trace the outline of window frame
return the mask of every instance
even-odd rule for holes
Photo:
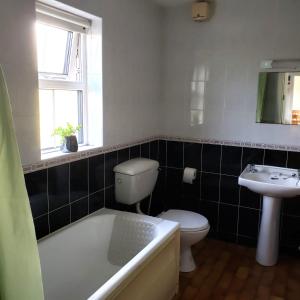
[[[81,119],[78,115],[78,117],[82,123],[82,130],[80,134],[82,137],[82,143],[79,143],[79,147],[88,145],[88,125],[87,121],[88,106],[88,102],[87,98],[88,94],[87,89],[88,82],[87,77],[87,37],[90,21],[81,17],[72,14],[38,2],[36,8],[37,16],[36,21],[47,25],[57,27],[72,32],[74,37],[75,33],[80,34],[80,46],[81,64],[80,68],[81,70],[80,74],[81,78],[77,81],[68,80],[68,76],[70,71],[70,63],[72,59],[72,51],[78,49],[78,45],[72,45],[66,54],[69,56],[65,58],[65,64],[68,63],[67,69],[68,73],[66,74],[59,74],[42,72],[38,73],[39,91],[40,89],[49,90],[56,90],[77,91],[81,92],[82,98],[80,108],[82,113]],[[40,149],[42,154],[60,151],[58,147],[43,148],[40,145]],[[64,72],[66,69],[66,64],[64,67]],[[73,59],[77,60],[74,55]]]

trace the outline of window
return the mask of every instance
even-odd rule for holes
[[[37,53],[39,85],[40,130],[41,150],[45,152],[57,151],[61,142],[59,137],[51,136],[56,127],[63,126],[69,123],[76,127],[79,124],[81,128],[77,135],[79,145],[86,145],[87,143],[87,81],[87,33],[90,23],[88,20],[61,10],[37,2],[37,14],[36,31]]]

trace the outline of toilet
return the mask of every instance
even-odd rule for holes
[[[139,206],[141,201],[151,194],[155,186],[157,180],[159,164],[157,161],[144,158],[135,158],[122,163],[114,167],[115,177],[115,194],[117,202],[129,205],[136,204],[138,212],[141,212]],[[205,238],[209,231],[210,227],[208,220],[203,216],[197,213],[189,211],[172,209],[162,213],[157,217],[176,222],[178,222],[180,226],[180,247],[181,251],[180,262],[180,272],[190,272],[196,269],[196,265],[191,250],[191,246]]]

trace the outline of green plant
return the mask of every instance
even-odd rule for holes
[[[54,129],[52,136],[56,136],[54,135],[60,136],[62,141],[63,141],[65,137],[71,136],[73,135],[80,130],[82,126],[80,125],[79,125],[75,127],[72,124],[68,123],[67,123],[66,127],[61,127],[61,126]]]

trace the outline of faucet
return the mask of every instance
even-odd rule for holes
[[[249,172],[252,173],[256,173],[257,171],[257,169],[255,169],[255,164],[249,164]]]

